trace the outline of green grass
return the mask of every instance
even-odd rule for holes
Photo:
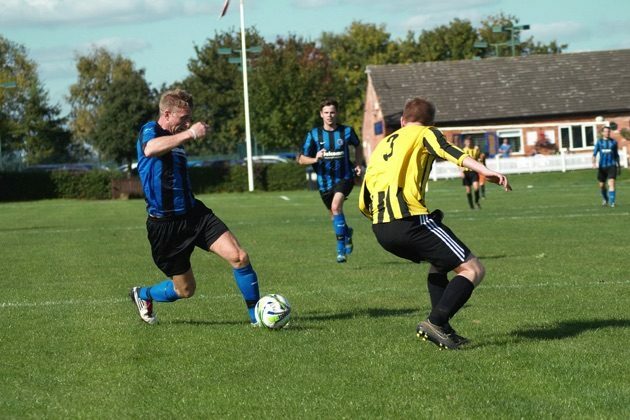
[[[469,211],[460,180],[431,182],[428,203],[445,211],[445,221],[487,266],[487,277],[452,324],[474,342],[467,350],[448,352],[415,338],[415,326],[427,314],[426,265],[415,265],[389,255],[376,244],[369,223],[356,210],[357,188],[346,205],[346,216],[355,230],[356,251],[345,265],[335,263],[333,229],[316,192],[220,194],[199,197],[227,223],[248,251],[259,276],[262,292],[277,292],[289,297],[295,311],[290,328],[275,332],[251,328],[228,265],[215,256],[197,250],[192,257],[198,284],[196,297],[171,304],[156,304],[161,323],[152,327],[141,322],[126,295],[130,286],[157,282],[164,277],[153,265],[146,237],[144,201],[81,201],[61,200],[0,204],[0,356],[0,418],[141,418],[243,418],[280,416],[299,418],[630,418],[630,366],[627,361],[630,342],[630,278],[628,274],[630,182],[625,176],[618,180],[618,208],[601,208],[593,171],[512,176],[514,191],[508,194],[491,184],[481,211]]]

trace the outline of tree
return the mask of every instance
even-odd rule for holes
[[[104,159],[111,159],[120,164],[125,162],[130,169],[132,161],[137,160],[136,147],[136,139],[140,128],[145,123],[156,113],[157,107],[155,97],[144,78],[144,71],[135,71],[125,78],[115,78],[104,93],[102,102],[92,139],[92,143]]]
[[[331,64],[327,57],[314,43],[295,36],[290,36],[286,38],[277,38],[275,44],[267,44],[261,54],[255,61],[251,74],[251,82],[252,126],[257,144],[270,149],[299,149],[307,130],[319,121],[317,106],[329,92],[333,77]]]
[[[43,88],[38,78],[36,64],[28,58],[24,47],[0,36],[0,82],[16,82],[15,89],[0,88],[0,165],[5,168],[4,163],[12,162],[17,164],[21,161],[31,164],[67,161],[70,157],[69,142],[69,133],[64,127],[65,119],[59,117],[60,111],[59,106],[51,106],[48,102],[48,94]]]
[[[353,126],[355,130],[359,131],[362,123],[365,88],[367,81],[365,70],[366,64],[386,64],[394,62],[399,55],[399,51],[391,43],[389,33],[385,31],[384,25],[366,24],[359,22],[354,22],[347,28],[345,33],[339,35],[325,32],[321,35],[320,41],[322,50],[331,60],[334,72],[334,78],[329,95],[335,97],[339,100],[344,123]]]
[[[109,88],[112,83],[121,80],[136,77],[138,71],[134,69],[133,62],[119,54],[114,54],[103,48],[96,48],[86,55],[76,57],[78,76],[78,81],[70,87],[70,94],[67,100],[71,103],[70,126],[74,140],[79,143],[92,145],[94,141],[97,122],[104,110],[103,105]],[[143,72],[138,73],[143,77]]]
[[[230,64],[226,56],[219,54],[219,48],[225,48],[235,50],[240,50],[240,35],[234,31],[217,34],[202,47],[195,46],[196,57],[190,60],[188,67],[191,73],[182,83],[174,86],[180,86],[193,94],[195,102],[193,113],[193,119],[207,122],[210,127],[210,134],[204,139],[188,143],[187,148],[192,154],[221,154],[236,153],[239,144],[244,144],[245,136],[243,102],[243,93],[241,73],[236,65]],[[249,29],[246,35],[247,45],[265,45],[264,39],[253,29]]]
[[[423,30],[418,40],[418,61],[435,61],[454,60],[471,59],[475,56],[474,44],[477,38],[477,34],[470,21],[466,20],[455,19],[447,25],[442,25],[432,30],[428,31]]]

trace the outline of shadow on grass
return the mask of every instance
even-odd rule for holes
[[[630,320],[626,319],[605,319],[603,320],[577,320],[563,321],[559,322],[554,325],[514,331],[510,334],[520,339],[535,340],[547,340],[562,339],[576,336],[586,331],[597,330],[604,328],[626,328],[630,327]]]
[[[242,321],[218,320],[213,321],[203,320],[198,320],[186,319],[188,320],[180,319],[176,319],[169,321],[160,321],[160,323],[165,324],[191,325],[196,326],[202,326],[225,325],[246,325],[246,323]]]
[[[402,316],[419,313],[417,308],[388,309],[378,308],[369,308],[352,312],[342,312],[322,314],[318,313],[312,314],[300,314],[298,318],[302,320],[315,321],[339,320],[350,319],[360,317],[383,317]]]
[[[501,259],[509,257],[505,254],[500,254],[502,255],[478,255],[478,258],[482,260],[487,259]]]

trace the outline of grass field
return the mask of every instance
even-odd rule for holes
[[[356,209],[357,188],[346,205],[346,216],[355,230],[356,249],[346,264],[336,264],[332,228],[316,192],[220,194],[199,197],[229,225],[251,256],[263,293],[278,292],[289,298],[295,310],[291,326],[278,332],[251,328],[228,265],[214,256],[197,250],[192,259],[198,281],[197,294],[192,299],[156,306],[161,323],[152,327],[141,322],[126,294],[131,286],[162,281],[163,275],[153,266],[146,237],[144,201],[93,201],[61,200],[0,204],[0,356],[0,418],[274,418],[630,418],[630,305],[629,244],[630,181],[625,173],[618,181],[618,207],[602,209],[593,171],[512,176],[514,191],[508,194],[491,184],[481,211],[469,211],[460,180],[431,182],[428,200],[432,207],[445,210],[445,221],[487,266],[487,277],[452,323],[472,344],[462,351],[444,351],[415,337],[415,325],[427,315],[426,265],[416,265],[390,256],[376,244],[369,223]]]

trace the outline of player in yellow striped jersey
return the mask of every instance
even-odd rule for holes
[[[454,349],[468,341],[456,334],[448,320],[464,305],[484,276],[485,270],[482,264],[442,221],[443,213],[439,210],[429,213],[426,202],[426,186],[434,159],[440,158],[484,174],[488,181],[501,185],[506,191],[512,190],[505,176],[489,169],[446,140],[441,132],[432,126],[436,110],[432,103],[415,97],[406,103],[401,120],[401,128],[379,143],[371,156],[359,197],[359,208],[364,215],[372,220],[373,232],[382,247],[393,254],[417,263],[429,261],[428,288],[432,308],[428,318],[418,324],[417,334],[443,347]],[[451,270],[457,275],[449,282],[447,276]]]
[[[465,187],[467,196],[468,203],[471,209],[475,209],[473,202],[471,187],[474,191],[475,204],[477,208],[481,208],[479,201],[479,175],[477,172],[467,168],[463,168],[462,175],[462,183]],[[471,137],[467,135],[464,139],[464,145],[463,152],[475,160],[480,161],[481,152],[478,146],[473,146]]]

